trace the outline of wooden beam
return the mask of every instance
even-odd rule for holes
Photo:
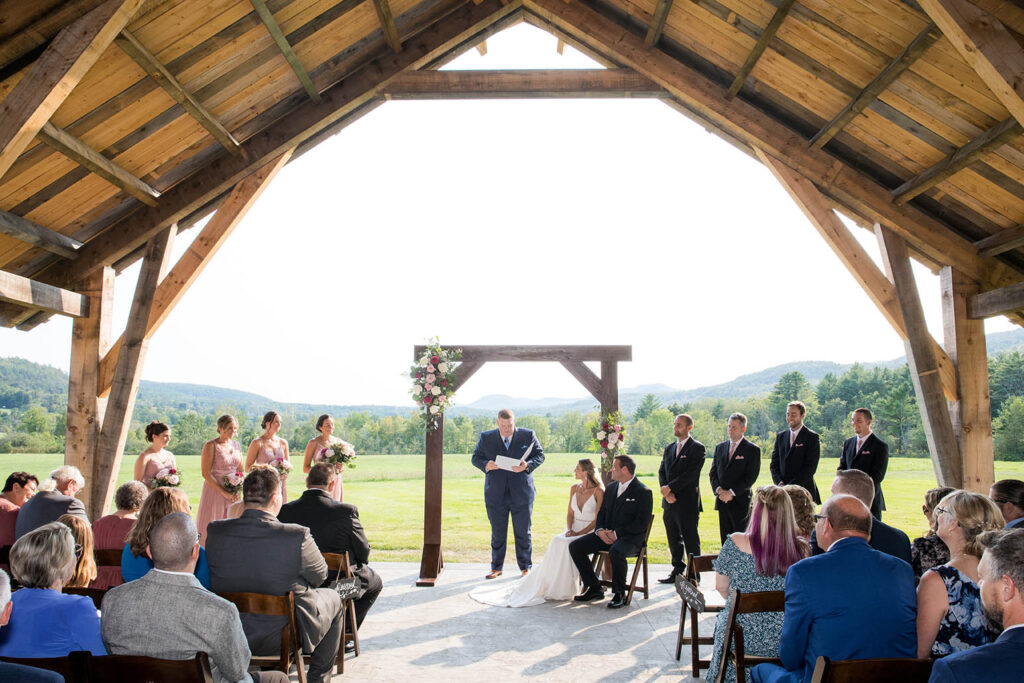
[[[144,0],[109,0],[66,27],[53,39],[40,57],[0,104],[0,178],[5,174],[83,77],[136,12]]]
[[[810,140],[811,146],[820,149],[861,112],[868,106],[923,54],[942,35],[934,23],[929,23],[882,71],[827,124]]]
[[[11,212],[0,210],[0,234],[4,234],[34,245],[67,259],[73,259],[77,257],[77,249],[81,247],[82,243],[55,231],[43,227]]]
[[[149,306],[144,328],[144,339],[150,339],[244,217],[255,202],[292,155],[288,152],[265,166],[239,183],[210,219],[167,275],[160,283]],[[98,394],[103,397],[109,392],[114,379],[117,360],[126,337],[122,335],[110,348],[100,363],[98,386]]]
[[[307,71],[298,58],[273,15],[263,0],[249,0],[261,21],[267,29],[285,59],[297,77],[304,90],[314,102],[320,102],[321,95],[314,85]]]
[[[393,79],[382,92],[391,99],[459,99],[482,98],[547,98],[670,97],[665,90],[645,77],[627,69],[598,69],[576,70],[558,69],[554,70],[428,70],[403,73]]]
[[[872,301],[901,339],[907,341],[909,336],[893,283],[878,267],[858,241],[840,220],[825,198],[812,183],[795,171],[771,156],[758,149],[758,156],[779,182]],[[941,379],[944,395],[951,400],[957,400],[957,383],[955,365],[942,348],[932,339],[931,344]]]
[[[501,362],[574,361],[632,361],[632,347],[627,345],[623,346],[604,346],[600,345],[584,346],[538,345],[474,345],[462,346],[454,344],[443,344],[444,348],[461,349],[463,362],[478,362],[497,361]],[[413,348],[417,358],[425,352],[426,346],[418,345]]]
[[[1024,282],[997,289],[981,292],[969,297],[967,309],[969,318],[977,320],[994,317],[1000,315],[1005,315],[1024,308]]]
[[[969,319],[967,309],[967,300],[979,292],[977,284],[950,267],[943,267],[940,277],[942,295],[945,345],[956,365],[960,400],[949,404],[953,429],[959,440],[959,448],[963,464],[963,488],[986,495],[994,480],[994,443],[992,434],[990,392],[984,321]]]
[[[50,122],[46,122],[39,132],[39,138],[45,143],[82,166],[149,206],[156,206],[161,193],[125,169]]]
[[[402,45],[399,38],[388,0],[373,0],[373,4],[377,14],[383,32],[387,43],[395,53],[402,51]]]
[[[1006,252],[1024,245],[1024,224],[1002,230],[990,236],[975,242],[974,246],[978,249],[981,256],[990,257]]]
[[[588,367],[582,361],[574,360],[562,360],[561,365],[566,368],[573,377],[578,380],[591,395],[599,402],[603,401],[604,391],[600,378]]]
[[[644,40],[644,44],[649,48],[655,46],[658,42],[662,34],[674,0],[658,0],[656,4],[652,19]]]
[[[948,406],[944,398],[935,359],[905,241],[892,230],[879,224],[876,231],[887,274],[895,284],[897,296],[908,332],[908,339],[906,343],[907,357],[937,481],[942,486],[961,488],[963,483],[963,470],[957,441],[954,434]]]
[[[238,142],[226,128],[189,92],[179,82],[156,57],[145,48],[134,34],[125,29],[115,41],[119,48],[141,67],[227,150],[234,153],[238,152]]]
[[[966,0],[919,0],[920,7],[942,31],[954,48],[982,79],[996,97],[1019,123],[1024,124],[1024,79],[1020,78],[1024,71],[1024,50],[1014,37],[996,17]]]
[[[731,99],[739,92],[747,78],[777,32],[796,0],[782,0],[779,4],[770,21],[760,35],[753,48],[740,68],[727,92],[727,98]]]
[[[456,369],[456,389],[461,388],[469,378],[475,374],[484,364],[483,362],[460,362]]]
[[[477,52],[481,57],[486,56],[487,52],[487,43],[485,39],[479,43],[476,47]]]
[[[997,149],[1022,133],[1021,123],[1011,117],[997,124],[949,155],[941,161],[925,170],[892,191],[893,198],[898,204],[903,204],[965,168],[981,157]]]
[[[40,282],[6,271],[0,270],[0,300],[34,309],[38,309],[75,318],[88,316],[88,298],[83,295]]]

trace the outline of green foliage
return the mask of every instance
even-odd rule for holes
[[[634,420],[641,420],[645,419],[655,410],[661,407],[661,403],[655,395],[650,393],[644,395],[635,411],[633,416]]]
[[[1024,397],[1015,396],[1004,402],[1001,413],[993,420],[993,429],[995,436],[995,458],[1002,460],[1019,461],[1024,459]]]

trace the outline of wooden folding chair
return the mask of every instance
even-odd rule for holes
[[[93,602],[97,610],[101,610],[104,597],[108,589],[102,589],[83,587],[70,587],[64,586],[61,591],[66,594],[85,596],[90,598]]]
[[[85,659],[92,655],[86,651],[74,651],[65,657],[43,658],[28,658],[0,657],[0,662],[18,664],[55,672],[61,675],[67,683],[87,683]]]
[[[350,632],[355,645],[354,656],[359,656],[360,648],[354,603],[354,599],[350,598],[343,601],[343,608],[345,612],[342,618],[342,625],[339,650],[337,658],[337,672],[344,674],[345,643]],[[326,552],[322,554],[328,566],[329,571],[334,573],[332,577],[329,573],[329,578],[334,581],[343,578],[349,578],[353,576],[350,565],[348,552],[342,554]]]
[[[929,659],[891,658],[833,661],[824,656],[818,656],[810,683],[858,683],[864,681],[875,683],[926,683],[930,677],[933,662]]]
[[[763,663],[774,663],[781,664],[781,660],[777,657],[746,655],[742,625],[738,621],[737,615],[768,612],[784,612],[785,595],[783,591],[772,591],[743,593],[733,589],[726,626],[724,649],[722,659],[722,664],[716,678],[716,683],[724,683],[727,660],[734,664],[738,680],[740,680],[743,669]]]
[[[713,645],[714,641],[713,637],[707,636],[699,636],[698,622],[700,613],[718,613],[725,607],[717,605],[706,606],[700,611],[684,601],[681,607],[680,621],[677,635],[676,660],[680,660],[682,645],[691,644],[691,660],[694,678],[700,678],[700,668],[709,668],[711,659],[699,659],[699,645]],[[699,589],[700,581],[701,572],[713,572],[713,561],[718,555],[704,555],[696,556],[690,555],[684,574],[684,579]],[[688,606],[690,619],[690,636],[684,635]]]
[[[94,549],[93,553],[95,562],[98,567],[108,566],[120,568],[123,553],[123,549]]]
[[[645,599],[649,599],[649,587],[647,545],[655,515],[651,515],[641,548],[636,555],[630,556],[636,558],[628,592],[624,604],[629,605],[635,590],[639,589],[643,594]],[[604,550],[596,552],[591,563],[595,571],[603,559],[607,567],[610,563],[608,551]],[[612,587],[612,581],[608,578],[599,579],[601,586]],[[637,579],[642,567],[643,581],[642,586],[637,586]],[[610,574],[610,571],[605,573]]]
[[[142,656],[117,655],[95,656],[88,657],[86,661],[87,683],[121,683],[125,681],[144,681],[148,683],[214,683],[208,656],[205,652],[199,652],[192,659],[178,660],[168,660]]]
[[[250,661],[253,665],[270,666],[288,674],[293,662],[297,670],[300,683],[306,683],[304,660],[302,655],[297,621],[295,613],[295,603],[294,592],[290,591],[285,595],[280,596],[255,593],[216,593],[221,597],[233,603],[240,613],[257,614],[288,617],[288,623],[282,628],[280,652],[278,656],[252,656]]]

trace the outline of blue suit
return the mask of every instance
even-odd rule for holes
[[[989,683],[998,683],[1021,680],[1024,663],[1024,625],[1003,632],[995,642],[953,654],[935,661],[929,683],[951,683],[972,681],[985,681]]]
[[[508,519],[511,512],[517,561],[520,569],[529,569],[532,564],[531,519],[535,490],[532,473],[544,460],[543,450],[532,430],[517,427],[514,431],[507,449],[497,429],[482,433],[472,456],[472,464],[485,473],[485,504],[492,531],[491,545],[492,551],[492,569],[499,570],[503,567],[506,552]],[[498,455],[521,459],[525,456],[526,471],[517,473],[504,470],[486,471],[487,462],[493,462]]]
[[[753,668],[753,679],[758,682],[809,683],[818,656],[823,655],[835,660],[883,658],[915,658],[917,645],[916,622],[916,599],[912,568],[906,562],[873,549],[861,538],[842,538],[825,554],[805,559],[791,566],[786,575],[785,588],[786,600],[779,655],[784,665],[764,664]]]

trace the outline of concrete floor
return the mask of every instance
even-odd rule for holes
[[[447,565],[435,588],[417,588],[418,563],[376,563],[372,566],[383,578],[385,588],[360,629],[361,655],[347,659],[345,675],[333,678],[336,683],[349,679],[384,681],[445,680],[453,681],[534,679],[540,681],[635,681],[692,680],[688,645],[678,663],[674,657],[681,602],[672,585],[657,584],[654,580],[667,574],[669,567],[654,564],[649,568],[653,586],[649,600],[636,593],[632,604],[620,610],[607,610],[605,602],[585,604],[549,602],[539,606],[513,609],[479,604],[467,596],[472,588],[483,583],[488,566],[484,564]],[[722,602],[713,589],[713,576],[707,576],[703,586],[710,605]],[[715,614],[708,614],[701,620],[701,635],[712,634]],[[513,581],[518,577],[510,573],[496,581]],[[710,656],[710,646],[704,646],[700,655]]]

